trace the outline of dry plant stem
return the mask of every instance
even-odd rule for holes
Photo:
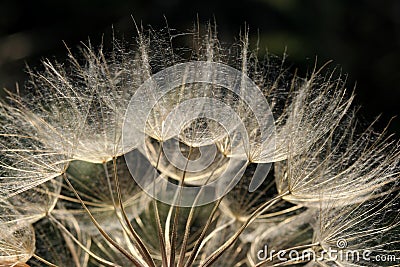
[[[166,250],[165,241],[163,232],[161,222],[157,205],[157,201],[154,197],[152,203],[153,201],[154,215],[156,220],[158,237],[159,239],[160,250],[162,259],[162,266],[167,267],[168,267],[168,262]],[[163,148],[163,144],[161,141],[156,164],[155,169],[157,169],[161,158],[162,148]],[[155,195],[155,182],[152,183],[154,183],[153,190],[153,195]]]
[[[50,192],[48,192],[48,195],[52,196],[56,196],[60,199],[65,200],[69,202],[76,203],[80,204],[81,202],[78,200],[74,198],[62,195],[58,195],[54,193]],[[101,204],[89,201],[84,201],[85,204],[90,206],[95,207],[103,208],[106,206],[103,204]],[[52,213],[55,214],[60,213],[58,210],[53,210]],[[73,212],[70,213],[73,214]]]
[[[75,189],[69,180],[66,174],[64,172],[63,177],[66,182],[80,202],[82,206],[88,214],[92,222],[99,231],[102,236],[112,245],[119,251],[129,260],[136,266],[139,267],[143,267],[143,266],[139,261],[135,259],[133,255],[132,255],[123,248],[108,235],[102,228],[98,223],[91,213],[90,211],[80,197],[78,192]]]
[[[105,174],[109,191],[109,192],[113,205],[116,216],[121,226],[127,234],[130,239],[135,242],[136,238],[135,237],[135,233],[132,226],[131,226],[130,222],[127,218],[125,210],[123,205],[122,200],[117,172],[116,167],[116,159],[117,158],[113,157],[113,163],[114,181],[117,188],[117,192],[118,204],[116,202],[114,197],[114,193],[112,189],[112,185],[110,179],[110,175],[108,171],[107,164],[106,162],[103,162],[103,167]],[[146,256],[139,244],[139,252],[144,258],[146,261]],[[119,216],[119,208],[121,211],[121,213],[124,218],[124,223],[122,220],[121,216]],[[133,237],[128,233],[126,229],[126,224],[129,228],[129,230]],[[149,264],[151,263],[147,262],[145,262]]]
[[[77,252],[75,249],[74,240],[70,239],[66,233],[62,233],[64,239],[66,243],[66,245],[69,250],[69,251],[71,254],[72,259],[76,267],[82,267],[82,265],[86,266],[90,256],[90,254],[86,253],[84,254],[84,258],[82,262],[84,264],[81,264],[78,253]],[[82,234],[81,236],[80,231],[77,231],[77,235],[76,239],[79,240],[83,239],[82,238]],[[91,246],[91,239],[88,239],[86,245],[84,245],[85,247],[90,248]],[[78,224],[74,222],[75,229],[76,229],[80,228],[75,226],[78,226],[75,224]]]
[[[318,242],[310,244],[297,246],[293,247],[283,250],[280,251],[276,253],[264,260],[256,264],[255,267],[259,267],[270,262],[283,251],[284,252],[286,252],[292,250],[297,250],[302,249],[302,250],[310,248],[314,246],[320,245],[319,244],[319,242]],[[283,263],[277,263],[280,264],[278,265],[273,264],[275,265],[272,266],[279,266],[279,265]],[[298,260],[297,257],[296,259],[292,259],[294,260]]]
[[[189,236],[190,232],[190,228],[191,222],[193,218],[196,205],[202,192],[204,187],[201,187],[198,193],[190,210],[186,223],[184,235],[184,239],[183,240],[179,258],[178,267],[183,267],[184,265],[185,254],[187,247],[187,243]],[[209,180],[210,180],[214,173],[217,169],[219,165],[222,161],[222,158],[218,163],[214,170],[211,173],[207,179],[203,184],[207,184]]]
[[[177,230],[179,222],[178,220],[180,209],[180,204],[182,196],[182,190],[184,183],[187,171],[187,167],[189,163],[190,157],[192,153],[192,146],[190,146],[188,155],[187,160],[185,164],[184,170],[182,175],[182,179],[179,184],[178,199],[177,197],[178,201],[177,204],[175,208],[174,218],[172,227],[171,242],[171,246],[170,265],[168,266],[175,266],[175,254],[177,238]]]
[[[199,250],[200,250],[205,246],[207,242],[216,236],[217,236],[218,233],[232,225],[236,222],[236,218],[235,220],[234,218],[229,221],[213,229],[202,242]]]
[[[257,218],[262,219],[270,218],[281,215],[297,210],[303,208],[303,205],[298,205],[287,209],[271,213],[269,213],[262,215]]]
[[[275,183],[274,182],[270,182],[268,185],[257,193],[257,197],[256,195],[251,201],[246,203],[247,208],[248,207],[252,207],[256,205],[254,204],[263,196],[264,196],[269,189],[274,186]],[[246,196],[247,195],[243,194],[238,202],[239,203],[244,203],[246,202],[245,200]]]
[[[113,161],[113,168],[115,184],[116,184],[117,194],[118,199],[120,208],[125,222],[127,225],[129,230],[133,236],[135,242],[137,243],[140,254],[142,255],[146,263],[151,267],[155,267],[155,264],[148,250],[139,236],[134,229],[127,215],[122,201],[122,197],[121,193],[119,180],[117,170],[117,166],[116,159],[114,156]]]
[[[233,245],[242,232],[246,229],[248,225],[252,223],[257,216],[264,212],[269,208],[275,204],[277,202],[282,199],[282,197],[290,193],[289,192],[288,190],[287,192],[283,193],[268,201],[254,211],[239,229],[233,236],[229,239],[217,250],[206,259],[205,263],[202,264],[201,267],[207,267],[214,263],[229,247]]]
[[[190,267],[194,261],[196,257],[199,250],[200,246],[206,235],[206,233],[209,227],[210,226],[215,214],[217,211],[220,204],[222,200],[222,198],[220,198],[215,205],[204,227],[202,232],[193,249],[191,253],[190,254],[189,258],[184,266],[185,267]]]
[[[126,227],[124,223],[118,213],[119,210],[118,207],[121,209],[121,213],[124,217],[124,220],[128,227],[130,226],[130,221],[125,219],[126,215],[122,202],[122,198],[120,192],[118,177],[114,177],[117,176],[116,171],[116,159],[117,158],[113,157],[113,163],[114,181],[117,188],[117,190],[118,206],[117,204],[114,197],[114,192],[113,192],[109,174],[106,162],[103,162],[103,167],[105,174],[109,191],[110,196],[112,201],[115,213],[119,223],[126,233]],[[132,237],[127,233],[130,239]],[[141,254],[141,250],[139,246],[139,250]],[[130,230],[132,233],[131,229]]]
[[[111,198],[115,211],[117,211],[117,205],[114,196],[111,183],[109,174],[106,162],[102,163],[105,174],[110,197]]]
[[[164,235],[162,232],[162,227],[161,222],[157,205],[157,200],[155,199],[153,199],[153,205],[156,222],[157,226],[157,230],[159,241],[160,249],[162,260],[162,266],[164,267],[168,267],[168,262],[165,244]]]
[[[59,266],[54,264],[50,262],[35,254],[31,255],[36,259],[43,263],[44,263],[48,266],[55,267],[59,267]]]
[[[107,266],[114,267],[120,266],[116,264],[106,260],[98,256],[91,251],[78,240],[71,234],[69,230],[50,213],[51,214],[48,214],[50,220],[57,224],[58,227],[63,231],[80,247],[87,253],[94,258],[94,259]]]
[[[204,227],[202,232],[195,245],[190,255],[188,260],[185,265],[185,267],[190,267],[191,265],[194,261],[198,253],[200,247],[211,224],[214,217],[223,199],[223,197],[221,197],[216,203]],[[248,164],[247,164],[243,166],[244,167],[237,173],[240,173],[243,169],[243,168],[247,168]]]

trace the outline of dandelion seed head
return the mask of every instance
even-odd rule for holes
[[[377,132],[373,123],[366,129],[361,129],[353,102],[354,96],[348,89],[342,74],[325,66],[313,69],[305,78],[290,74],[291,70],[285,67],[285,60],[268,55],[262,60],[251,46],[247,28],[240,35],[236,44],[227,47],[218,40],[216,27],[208,25],[203,32],[197,28],[188,34],[180,34],[171,29],[145,31],[137,25],[138,33],[132,44],[128,46],[114,39],[111,48],[93,47],[90,41],[82,44],[78,53],[68,51],[68,60],[62,63],[44,60],[41,69],[28,69],[30,78],[23,92],[10,93],[0,106],[0,265],[21,266],[40,266],[53,264],[57,266],[175,266],[182,267],[291,265],[312,267],[319,266],[370,266],[371,262],[324,258],[313,261],[298,257],[286,263],[273,254],[272,259],[260,259],[259,252],[267,246],[277,251],[299,248],[320,254],[344,239],[348,245],[344,250],[371,251],[373,255],[398,252],[399,214],[398,180],[400,171],[400,146],[386,131]],[[177,48],[173,40],[178,37],[190,38],[191,47]]]
[[[32,256],[35,250],[35,239],[34,230],[32,226],[26,221],[20,220],[16,221],[0,218],[0,264],[5,264],[5,266],[18,266],[18,263],[22,265],[28,261]],[[8,210],[7,212],[3,210],[2,215],[11,215],[13,214],[18,215],[18,212],[14,210]]]

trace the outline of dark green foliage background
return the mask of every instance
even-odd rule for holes
[[[135,30],[132,22],[131,15],[139,22],[157,29],[166,25],[163,15],[167,18],[169,26],[182,32],[191,29],[198,14],[201,23],[216,17],[220,40],[232,43],[245,23],[250,26],[250,36],[253,43],[259,38],[261,47],[267,47],[270,52],[281,56],[286,46],[289,56],[288,60],[294,68],[299,68],[301,73],[305,73],[313,66],[316,56],[320,65],[328,60],[334,60],[330,68],[338,66],[349,75],[348,81],[350,90],[356,84],[357,104],[362,106],[361,113],[370,122],[376,115],[383,114],[379,127],[383,127],[391,117],[399,115],[400,85],[400,1],[394,0],[379,1],[375,0],[301,0],[265,0],[231,1],[203,0],[199,1],[183,0],[83,0],[58,1],[52,0],[1,0],[0,5],[0,87],[13,89],[15,82],[23,83],[27,79],[23,69],[26,62],[33,67],[37,67],[41,58],[49,57],[61,60],[65,59],[66,52],[62,39],[71,47],[75,47],[90,36],[93,44],[99,44],[104,33],[105,45],[111,38],[111,24],[118,34],[128,40],[134,35]],[[389,129],[400,134],[400,118],[396,118]]]

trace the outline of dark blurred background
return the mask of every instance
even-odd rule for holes
[[[396,0],[379,1],[375,0],[265,0],[231,1],[203,0],[199,1],[181,0],[80,0],[61,1],[49,0],[22,1],[0,0],[0,88],[14,88],[16,82],[22,84],[27,79],[24,69],[26,63],[33,67],[40,65],[40,59],[47,58],[66,59],[66,51],[63,40],[71,47],[75,47],[90,37],[94,44],[100,43],[103,32],[108,39],[113,25],[118,35],[123,36],[128,40],[135,35],[135,29],[130,15],[138,22],[156,29],[166,25],[164,15],[167,19],[169,26],[183,32],[193,28],[193,23],[198,16],[201,23],[216,18],[220,39],[227,42],[233,41],[245,23],[250,27],[250,35],[253,42],[259,36],[260,46],[277,55],[282,55],[286,46],[290,64],[304,73],[314,65],[316,55],[320,66],[328,60],[333,60],[331,67],[339,66],[348,75],[348,86],[351,90],[356,84],[357,104],[362,106],[361,115],[368,121],[373,120],[377,115],[382,114],[379,127],[384,127],[391,117],[400,115],[399,109],[400,91],[400,1]],[[396,118],[389,129],[400,137],[400,118]]]

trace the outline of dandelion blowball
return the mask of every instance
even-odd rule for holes
[[[355,96],[348,92],[340,73],[315,66],[306,77],[300,77],[285,66],[283,59],[268,55],[263,59],[258,56],[258,47],[251,48],[247,31],[240,35],[237,43],[223,46],[219,41],[214,27],[201,28],[196,25],[191,33],[180,34],[171,29],[164,31],[139,31],[132,45],[114,40],[111,50],[86,44],[76,54],[69,51],[67,63],[43,62],[43,70],[29,70],[30,79],[23,90],[10,91],[0,104],[0,266],[63,267],[87,266],[188,267],[304,266],[309,267],[344,266],[400,266],[399,242],[400,224],[400,143],[389,134],[375,130],[374,124],[362,129],[352,102]],[[188,47],[176,47],[172,41],[177,36],[187,38]]]

